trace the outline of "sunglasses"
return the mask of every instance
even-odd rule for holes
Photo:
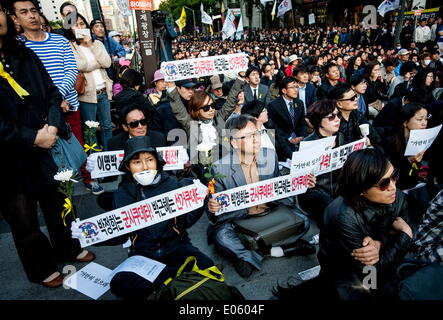
[[[200,108],[200,110],[204,110],[202,111],[207,112],[211,109],[214,109],[215,111],[215,106],[213,102],[212,104],[210,104]]]
[[[147,119],[142,119],[140,120],[136,120],[132,121],[129,123],[127,123],[128,126],[133,129],[137,128],[139,125],[144,126],[148,125],[147,124]]]
[[[357,93],[356,95],[355,95],[350,98],[346,99],[341,99],[337,101],[355,101],[358,97]]]
[[[333,121],[337,118],[340,119],[342,118],[342,113],[340,112],[336,112],[338,113],[332,113],[322,118],[327,118],[328,120],[332,122]]]
[[[399,169],[394,169],[394,170],[391,176],[387,178],[385,178],[381,180],[375,185],[374,186],[378,188],[382,191],[383,191],[387,190],[390,185],[390,183],[391,181],[395,183],[398,181],[400,173]]]

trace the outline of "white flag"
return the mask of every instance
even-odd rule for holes
[[[205,12],[204,10],[203,3],[201,3],[201,12],[202,22],[203,24],[207,24],[212,25],[213,21],[210,15]]]
[[[266,3],[271,1],[273,0],[260,0],[261,3],[264,7],[266,4]]]
[[[279,17],[284,14],[288,11],[292,10],[292,4],[291,0],[283,0],[278,7],[278,10],[277,17]]]
[[[390,11],[395,10],[400,7],[399,0],[384,0],[379,6],[377,10],[379,14],[383,17],[384,17],[385,13]]]
[[[236,41],[237,40],[241,40],[241,38],[243,34],[244,29],[243,26],[243,22],[242,15],[240,15],[240,18],[237,29],[235,36]]]
[[[222,29],[222,40],[227,40],[225,39],[229,38],[235,34],[236,30],[234,20],[235,22],[235,16],[232,10],[228,8],[228,12],[226,17],[225,22]]]

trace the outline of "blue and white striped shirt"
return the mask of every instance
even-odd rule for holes
[[[74,89],[74,84],[77,78],[78,70],[75,58],[69,41],[61,35],[49,33],[45,33],[47,37],[42,41],[32,41],[25,38],[21,37],[27,47],[34,51],[35,54],[39,57],[57,88],[61,94],[64,100],[68,101],[72,107],[71,110],[74,111],[78,109],[79,105],[77,92]]]

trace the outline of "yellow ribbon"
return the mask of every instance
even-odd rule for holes
[[[419,169],[416,163],[414,162],[412,165],[412,167],[409,173],[409,176],[411,176],[413,172],[414,168],[415,170],[419,170]]]
[[[72,203],[69,197],[65,198],[65,202],[63,206],[64,208],[64,209],[61,214],[61,218],[62,216],[64,226],[67,227],[65,220],[67,216],[73,209]]]
[[[85,151],[86,153],[91,150],[98,152],[103,150],[102,149],[98,149],[94,148],[98,145],[95,143],[91,146],[90,146],[87,144],[84,145]]]
[[[14,90],[21,99],[24,99],[24,96],[29,96],[29,93],[24,89],[12,78],[10,74],[5,71],[3,65],[1,61],[0,64],[0,77],[1,77],[7,80],[9,84]]]

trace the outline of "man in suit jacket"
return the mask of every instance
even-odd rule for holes
[[[248,83],[244,87],[244,93],[245,103],[250,101],[257,100],[262,101],[266,106],[269,104],[270,100],[269,87],[266,86],[260,83],[261,73],[260,69],[252,67],[247,70],[245,75]]]
[[[293,71],[294,75],[297,80],[298,84],[298,98],[303,102],[304,106],[304,112],[306,116],[307,110],[309,106],[317,100],[316,92],[317,90],[314,85],[309,82],[309,74],[308,70],[304,67],[298,67]]]
[[[240,115],[227,122],[226,127],[232,134],[230,138],[231,152],[215,164],[214,168],[215,174],[220,174],[224,177],[215,179],[215,193],[269,179],[279,176],[278,160],[273,149],[261,148],[261,132],[257,130],[255,117],[247,115]],[[254,269],[260,269],[263,258],[262,253],[246,249],[232,226],[232,221],[263,213],[269,209],[268,204],[264,204],[219,215],[214,215],[221,207],[214,199],[210,199],[206,208],[210,223],[208,229],[209,242],[213,242],[219,251],[232,259],[236,271],[243,277],[248,277]],[[303,215],[295,213],[304,221],[305,226],[304,231],[299,235],[299,239],[309,230],[309,220]],[[290,200],[285,198],[287,205]],[[301,242],[305,248],[305,244]]]
[[[303,102],[298,98],[298,85],[295,78],[291,77],[287,77],[283,79],[281,89],[281,96],[270,103],[267,108],[269,117],[273,122],[276,128],[277,152],[279,160],[284,161],[287,159],[292,159],[292,153],[296,150],[296,146],[303,138],[307,133],[307,129],[305,119],[304,107]]]

